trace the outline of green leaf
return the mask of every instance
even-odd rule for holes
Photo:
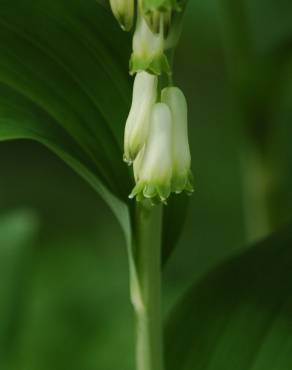
[[[166,349],[167,369],[194,370],[288,370],[292,369],[291,353],[292,346],[292,234],[291,229],[276,235],[235,257],[217,268],[192,288],[174,310],[167,324],[166,333]]]
[[[130,177],[127,169],[122,162],[122,150],[123,128],[130,97],[130,87],[127,69],[128,40],[115,23],[110,13],[94,1],[71,1],[69,7],[67,1],[27,1],[16,0],[1,2],[0,29],[0,140],[26,138],[37,140],[55,152],[91,184],[109,204],[123,224],[127,210],[121,200],[126,198],[130,188]]]

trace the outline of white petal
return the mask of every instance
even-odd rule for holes
[[[173,124],[173,160],[174,176],[177,177],[179,182],[183,183],[188,181],[187,177],[188,177],[190,171],[191,161],[191,157],[188,139],[188,116],[187,103],[184,95],[180,89],[175,87],[165,88],[162,92],[162,101],[167,104],[170,108],[172,116]]]
[[[164,43],[163,32],[156,34],[153,33],[142,15],[138,15],[138,21],[136,30],[134,34],[133,41],[133,52],[135,57],[151,59],[160,54],[163,54],[164,48]]]
[[[150,116],[152,108],[156,100],[157,94],[157,87],[158,81],[157,77],[146,72],[138,72],[134,81],[132,105],[130,110],[125,129],[124,144],[124,150],[125,160],[129,162],[133,161],[145,143],[148,133]]]
[[[154,105],[151,117],[149,135],[145,146],[143,150],[139,155],[135,164],[135,171],[136,185],[129,198],[137,197],[137,200],[148,198],[151,198],[165,202],[171,191],[172,167],[172,128],[171,113],[169,108],[166,104],[158,103]]]
[[[157,103],[153,108],[151,119],[149,135],[146,145],[142,167],[140,174],[141,180],[159,182],[169,181],[172,173],[172,123],[170,110],[166,104],[161,103]]]

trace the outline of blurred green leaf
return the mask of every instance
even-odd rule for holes
[[[164,266],[167,262],[176,246],[185,223],[185,221],[187,214],[189,199],[186,195],[179,196],[173,197],[169,200],[166,212],[164,213],[163,222],[162,248],[162,263]]]
[[[245,0],[245,5],[249,30],[249,36],[254,50],[259,53],[265,53],[270,52],[279,45],[286,42],[292,38],[292,24],[291,20],[292,8],[292,2],[285,0],[273,1],[275,0],[259,0],[255,1],[251,0]]]
[[[24,307],[22,304],[25,296],[28,279],[27,262],[30,255],[32,244],[38,230],[38,222],[34,213],[24,210],[22,211],[16,211],[0,217],[0,368],[11,368],[8,364],[11,354],[14,354],[15,346],[17,346],[17,335]]]
[[[112,225],[102,225],[96,230],[88,231],[83,234],[73,231],[71,235],[55,238],[40,244],[34,259],[34,273],[29,294],[27,296],[27,305],[24,323],[19,329],[19,346],[13,354],[12,358],[14,369],[47,370],[77,370],[84,369],[88,370],[105,369],[112,370],[120,368],[124,370],[133,369],[134,355],[133,351],[134,335],[134,329],[132,321],[132,310],[128,297],[128,276],[125,252],[122,248],[115,248],[120,242],[119,236],[112,232]]]
[[[69,7],[67,1],[30,1],[1,1],[0,32],[0,140],[26,138],[37,140],[55,152],[91,184],[111,207],[124,227],[127,216],[127,209],[120,199],[126,199],[130,186],[130,179],[128,171],[122,160],[122,144],[124,120],[129,105],[130,87],[127,72],[128,39],[119,29],[109,13],[95,1],[86,2],[75,0],[71,1]]]
[[[166,341],[167,369],[196,370],[202,369],[207,370],[242,370],[287,370],[292,369],[291,353],[292,347],[292,235],[291,229],[274,236],[225,263],[213,271],[198,284],[193,287],[175,309],[170,317],[166,330]]]

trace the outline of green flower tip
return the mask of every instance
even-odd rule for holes
[[[129,196],[130,199],[134,199],[135,197],[138,202],[146,200],[149,200],[152,205],[155,205],[160,203],[167,204],[167,200],[169,197],[171,192],[170,187],[171,186],[166,186],[163,184],[153,184],[155,183],[148,184],[147,182],[141,183],[143,182],[139,182],[134,188]]]
[[[147,71],[147,72],[158,76],[162,74],[162,73],[166,73],[167,75],[171,75],[171,69],[167,58],[165,54],[154,56],[148,57],[150,56],[144,56],[146,57],[136,55],[133,53],[130,60],[130,74],[133,75],[138,72],[143,71]]]
[[[194,191],[194,184],[193,186],[194,181],[192,172],[189,169],[188,173],[179,175],[174,175],[172,181],[172,192],[177,193],[175,194],[180,194],[184,192],[188,195],[192,195]]]

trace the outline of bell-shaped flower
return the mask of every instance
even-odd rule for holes
[[[134,0],[110,0],[110,3],[112,11],[114,15],[118,21],[120,25],[123,30],[127,31],[131,30],[132,26],[133,26],[134,14]]]
[[[191,165],[191,157],[188,139],[188,111],[186,99],[182,91],[176,87],[169,87],[162,90],[161,101],[169,106],[171,112],[173,125],[173,132],[172,139],[173,137],[172,147],[173,163],[172,186],[172,191],[178,193],[185,191],[189,193],[193,192]]]
[[[139,9],[136,29],[133,38],[133,51],[130,62],[130,73],[132,74],[143,70],[154,74],[159,75],[163,72],[170,74],[170,67],[166,56],[164,53],[164,26],[163,15],[159,15],[158,23],[159,25],[159,29],[158,33],[154,33],[150,28],[142,13],[142,9]]]
[[[144,145],[148,136],[149,124],[152,109],[157,97],[157,88],[158,80],[157,76],[148,73],[143,71],[138,73],[137,74],[134,81],[132,103],[125,127],[124,144],[124,161],[130,164],[133,162],[137,155]]]
[[[171,192],[172,166],[172,121],[170,109],[165,103],[158,103],[154,105],[151,117],[149,133],[145,146],[139,154],[134,164],[134,173],[136,181],[136,185],[129,197],[132,198],[136,197],[138,201],[145,199],[150,199],[154,203],[161,201],[165,203]]]

